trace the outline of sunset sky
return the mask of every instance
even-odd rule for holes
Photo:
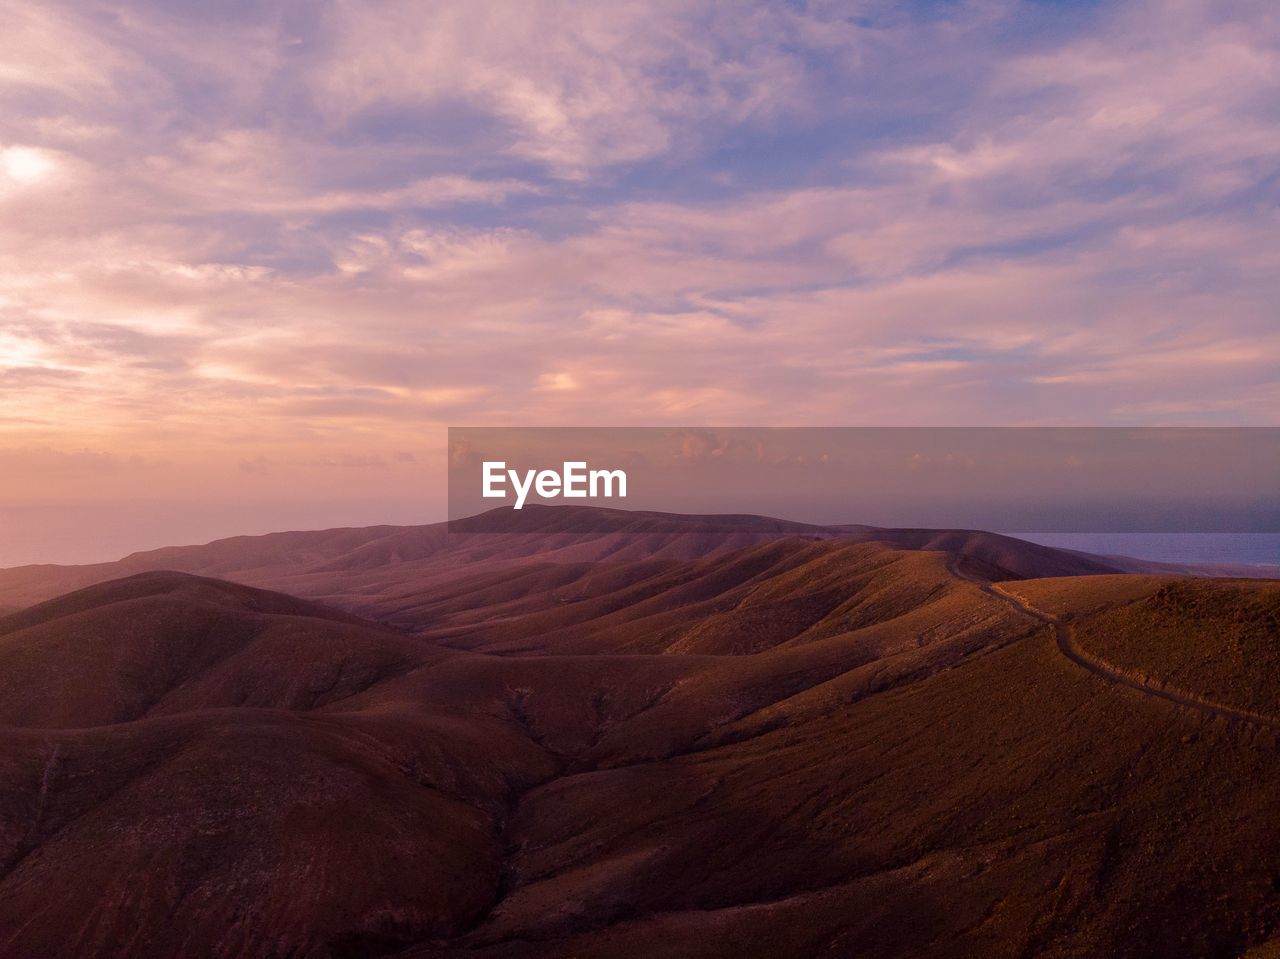
[[[447,424],[982,425],[1280,425],[1280,6],[1269,0],[818,2],[203,2],[72,3],[0,0],[0,564],[105,559],[136,548],[287,528],[443,519]]]

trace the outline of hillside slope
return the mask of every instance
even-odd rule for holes
[[[300,599],[183,573],[148,573],[91,587],[0,620],[0,956],[166,957],[539,956],[1237,956],[1280,935],[1275,863],[1280,860],[1277,724],[1238,718],[1212,695],[1261,712],[1274,702],[1274,680],[1251,671],[1274,653],[1280,584],[1110,575],[996,582],[980,576],[970,535],[910,540],[913,549],[808,534],[765,538],[684,561],[656,555],[586,561],[576,546],[514,560],[503,550],[384,608],[414,624],[414,636]],[[1150,627],[1175,631],[1184,644],[1144,643]],[[1169,696],[1170,684],[1200,691],[1203,701]]]
[[[636,563],[674,565],[783,539],[838,540],[849,543],[883,543],[900,549],[949,551],[977,573],[995,579],[1093,574],[1119,571],[1118,567],[1081,554],[1048,548],[987,532],[937,530],[885,530],[868,527],[823,527],[758,516],[709,516],[632,512],[589,507],[531,506],[519,512],[506,509],[450,524],[279,533],[231,538],[199,546],[171,547],[134,554],[118,562],[79,566],[31,566],[0,570],[0,604],[21,608],[96,583],[147,571],[174,570],[229,580],[306,597],[369,617],[412,627],[413,598],[433,602],[439,591],[478,577],[494,580],[523,575],[521,568],[531,564],[567,569],[590,569]],[[487,532],[460,532],[477,525]]]

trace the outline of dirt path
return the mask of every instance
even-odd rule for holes
[[[1126,675],[1108,664],[1089,655],[1076,644],[1071,626],[1054,616],[1026,602],[999,585],[967,574],[959,569],[957,559],[953,558],[949,564],[949,570],[957,577],[975,585],[984,592],[1006,603],[1019,613],[1049,626],[1054,630],[1057,647],[1064,657],[1076,665],[1105,680],[1178,705],[1193,709],[1213,717],[1242,722],[1270,729],[1280,729],[1280,718],[1269,716],[1199,699],[1192,694],[1162,686],[1152,685]]]

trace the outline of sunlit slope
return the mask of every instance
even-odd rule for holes
[[[411,634],[293,597],[183,573],[149,573],[101,584],[0,619],[0,956],[110,957],[593,956],[1153,957],[1239,955],[1280,935],[1277,726],[1236,714],[1268,705],[1275,674],[1253,676],[1275,643],[1276,585],[1126,575],[985,581],[968,533],[941,551],[808,535],[774,536],[682,560],[646,554],[617,559],[491,553],[432,583],[403,583],[376,562],[361,573],[381,609],[410,622]],[[1130,675],[1160,668],[1172,677],[1148,688]],[[1201,693],[1174,698],[1173,679]]]
[[[1275,892],[1280,794],[1268,787],[1280,770],[1275,733],[1227,722],[1113,685],[1071,665],[1048,635],[1013,644],[907,686],[793,721],[751,738],[663,763],[579,774],[541,786],[524,798],[515,827],[514,887],[489,920],[467,939],[466,953],[426,947],[418,955],[567,956],[643,955],[655,949],[672,956],[790,955],[1135,957],[1236,955],[1275,930],[1280,913]]]
[[[994,606],[950,573],[944,554],[897,551],[881,545],[785,539],[681,564],[633,564],[586,567],[544,564],[522,568],[522,576],[483,582],[466,581],[415,608],[420,631],[443,642],[494,651],[696,653],[731,656],[756,653],[781,645],[805,643],[885,624],[904,616],[913,617],[913,629],[924,636],[963,620],[963,612],[951,602],[959,591],[972,602]]]
[[[0,955],[171,956],[363,955],[438,937],[457,937],[481,921],[505,894],[511,819],[526,789],[578,770],[660,762],[693,750],[707,733],[798,692],[890,656],[884,643],[842,634],[757,655],[628,653],[496,657],[446,649],[292,597],[182,573],[148,573],[87,588],[0,620],[0,715],[7,726],[0,748],[0,901]],[[909,657],[887,667],[902,684],[970,655],[976,645],[1014,641],[1028,628],[967,583],[948,582],[982,609],[982,624],[900,642]],[[677,591],[669,605],[696,621],[704,603],[754,569],[764,589],[774,566],[748,548],[724,567],[689,567],[698,602]],[[900,612],[908,616],[917,587],[907,582]],[[945,563],[937,561],[931,591],[946,579]],[[786,565],[772,574],[794,592]]]
[[[1083,654],[1114,672],[1159,690],[1280,723],[1280,584],[1272,581],[1183,579],[1168,577],[1100,577],[1096,579],[1044,581],[1010,584],[1001,587],[1056,615],[1069,626],[1071,639]]]

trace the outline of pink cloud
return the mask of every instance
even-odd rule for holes
[[[173,459],[163,483],[218,496],[285,494],[310,464],[334,497],[365,495],[367,485],[319,463],[395,463],[448,423],[947,423],[1280,422],[1273,306],[1280,298],[1273,164],[1280,133],[1271,100],[1280,65],[1280,25],[1270,5],[1244,2],[1227,18],[1212,3],[1145,0],[1078,13],[1073,30],[1018,33],[1028,5],[956,4],[930,18],[889,5],[852,16],[839,4],[338,4],[299,22],[267,3],[245,12],[208,8],[206,23],[126,3],[110,17],[72,5],[23,9],[0,47],[0,445]],[[0,497],[37,496],[36,468],[18,459]],[[390,468],[383,471],[399,495],[419,487]],[[87,463],[67,498],[92,488]],[[273,469],[241,471],[265,457]]]

